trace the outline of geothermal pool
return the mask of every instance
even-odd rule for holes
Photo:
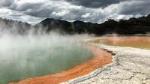
[[[20,80],[37,76],[43,76],[49,74],[53,74],[67,70],[79,64],[83,63],[92,58],[93,55],[90,50],[81,43],[76,41],[72,39],[74,37],[67,37],[56,35],[32,35],[26,36],[8,35],[4,35],[0,37],[0,80],[0,84],[6,84],[12,82],[14,82]]]
[[[21,35],[23,36],[17,35],[4,35],[0,36],[0,58],[1,56],[0,63],[0,84],[5,84],[19,81],[24,84],[29,83],[26,81],[33,82],[33,84],[38,84],[35,82],[39,82],[47,80],[51,82],[57,83],[61,82],[77,77],[84,75],[100,67],[109,63],[111,63],[111,54],[101,50],[95,48],[91,48],[80,41],[76,41],[80,38],[78,37],[76,38],[72,36],[62,36],[53,34],[51,35]],[[130,47],[142,48],[146,49],[150,49],[150,37],[144,37],[133,36],[127,37],[123,36],[125,37],[105,37],[95,38],[91,40],[88,41],[88,43],[104,44],[109,45],[117,46]],[[34,78],[30,80],[29,78]],[[60,80],[57,79],[59,78]]]

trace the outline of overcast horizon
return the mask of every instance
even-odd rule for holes
[[[97,23],[101,23],[109,19],[113,19],[117,20],[122,19],[127,19],[133,17],[137,17],[144,16],[150,14],[150,0],[2,0],[0,3],[0,17],[5,18],[13,19],[16,20],[26,22],[33,24],[34,24],[39,22],[45,18],[49,18],[60,19],[70,21],[81,20],[81,21]]]

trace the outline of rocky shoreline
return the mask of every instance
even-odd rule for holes
[[[103,45],[96,45],[100,48],[107,49],[105,50],[111,51],[116,54],[113,57],[113,61],[112,63],[108,65],[103,67],[104,68],[100,68],[85,76],[80,77],[72,80],[67,81],[67,82],[61,84],[150,84],[150,50],[141,49],[128,47],[118,47]]]

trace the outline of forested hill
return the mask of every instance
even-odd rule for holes
[[[48,31],[54,29],[60,29],[65,31],[69,33],[90,33],[98,35],[109,34],[113,33],[122,34],[126,34],[124,35],[129,34],[127,35],[134,34],[142,34],[149,33],[150,31],[150,15],[146,16],[138,18],[131,18],[128,20],[123,20],[117,21],[110,19],[107,21],[101,24],[86,22],[79,21],[69,22],[63,20],[59,20],[48,18],[44,20],[39,24],[41,24],[46,27],[48,27]]]
[[[109,34],[115,33],[125,35],[139,34],[143,34],[150,33],[150,15],[146,16],[138,18],[131,18],[128,20],[123,20],[117,21],[110,19],[108,21],[104,21],[106,22],[100,24],[87,22],[78,21],[70,22],[64,20],[60,20],[56,19],[48,18],[35,25],[31,25],[27,23],[12,20],[4,19],[0,19],[0,28],[3,29],[10,29],[14,28],[17,29],[18,32],[23,33],[31,29],[32,28],[38,29],[39,27],[43,29],[44,31],[49,32],[52,30],[59,30],[69,34],[82,33],[86,33],[98,35]]]

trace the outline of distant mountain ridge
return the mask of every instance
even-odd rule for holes
[[[0,18],[0,31],[11,31],[13,33],[17,33],[24,34],[24,33],[28,31],[26,30],[28,30],[33,26],[29,24],[24,22],[12,20],[10,19],[6,19]]]
[[[101,24],[86,22],[79,21],[69,22],[63,20],[59,20],[48,18],[42,21],[40,24],[44,25],[43,26],[48,28],[48,30],[55,29],[57,28],[65,31],[71,33],[87,33],[99,35],[115,33],[120,34],[142,34],[149,33],[150,31],[150,15],[146,16],[145,16],[138,18],[131,18],[128,20],[121,20],[117,22],[117,21],[110,19]]]
[[[108,21],[104,21],[106,22],[100,24],[96,23],[85,22],[79,21],[69,22],[64,20],[60,20],[49,18],[46,19],[35,25],[34,26],[27,23],[25,23],[17,21],[2,19],[0,19],[0,26],[4,25],[4,23],[6,27],[4,28],[11,28],[15,23],[15,26],[20,30],[18,31],[24,32],[30,29],[30,28],[34,28],[38,29],[40,27],[47,32],[51,31],[52,30],[59,30],[69,34],[73,34],[77,33],[81,34],[82,33],[86,33],[98,35],[108,34],[112,34],[113,33],[126,35],[139,34],[143,34],[150,33],[150,15],[146,16],[145,16],[137,18],[131,18],[128,20],[121,20],[117,22],[117,21],[110,19]]]

